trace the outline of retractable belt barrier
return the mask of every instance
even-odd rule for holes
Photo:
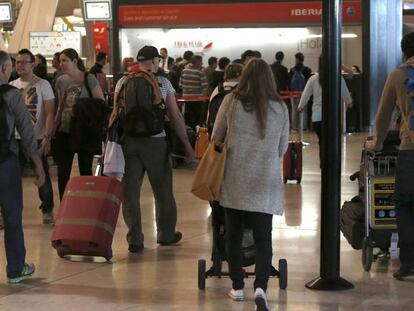
[[[287,99],[300,98],[302,93],[302,91],[281,91],[280,94],[282,99]]]

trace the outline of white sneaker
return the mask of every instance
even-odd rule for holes
[[[255,302],[256,306],[255,310],[260,311],[269,311],[269,307],[267,302],[266,293],[261,288],[257,288],[255,292]]]
[[[242,289],[237,290],[231,289],[228,294],[234,301],[243,301],[244,299],[244,290]]]

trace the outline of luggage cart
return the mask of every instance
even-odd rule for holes
[[[362,186],[364,190],[365,220],[365,235],[362,247],[362,264],[365,271],[369,271],[373,261],[380,257],[388,256],[388,249],[390,238],[396,231],[396,213],[393,198],[395,183],[395,174],[397,159],[397,150],[379,152],[374,154],[372,151],[364,150],[363,153],[362,171],[363,175],[359,181],[363,181]],[[379,248],[382,250],[375,256],[373,252],[374,248]]]

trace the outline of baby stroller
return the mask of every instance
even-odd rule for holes
[[[229,276],[229,272],[222,270],[222,262],[227,260],[225,242],[226,244],[225,229],[224,207],[223,209],[216,200],[211,203],[212,211],[213,241],[211,260],[212,260],[212,265],[210,269],[206,270],[206,260],[202,259],[198,260],[198,287],[201,291],[205,289],[207,278],[216,277],[220,278],[224,276]],[[246,220],[242,243],[243,261],[243,267],[254,265],[256,252],[253,237],[253,230],[249,228],[248,220]],[[287,263],[286,259],[280,259],[278,269],[277,271],[272,265],[271,272],[271,277],[275,277],[279,278],[279,289],[287,289]],[[245,271],[245,278],[256,275],[253,272]]]
[[[364,149],[362,153],[360,171],[353,174],[350,178],[352,181],[358,179],[359,187],[359,196],[363,205],[364,211],[364,235],[362,243],[362,264],[365,271],[369,271],[373,261],[379,258],[388,256],[392,233],[396,233],[396,212],[393,197],[395,182],[395,174],[398,152],[399,139],[396,133],[393,131],[388,134],[382,151],[376,153],[369,150]],[[380,252],[374,255],[374,248],[379,248]]]

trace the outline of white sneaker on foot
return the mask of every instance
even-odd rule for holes
[[[244,299],[244,290],[242,289],[237,290],[231,289],[228,294],[234,301],[243,301]]]
[[[266,293],[261,288],[257,288],[255,291],[255,299],[256,309],[254,310],[261,311],[269,311],[269,307],[267,301]]]

